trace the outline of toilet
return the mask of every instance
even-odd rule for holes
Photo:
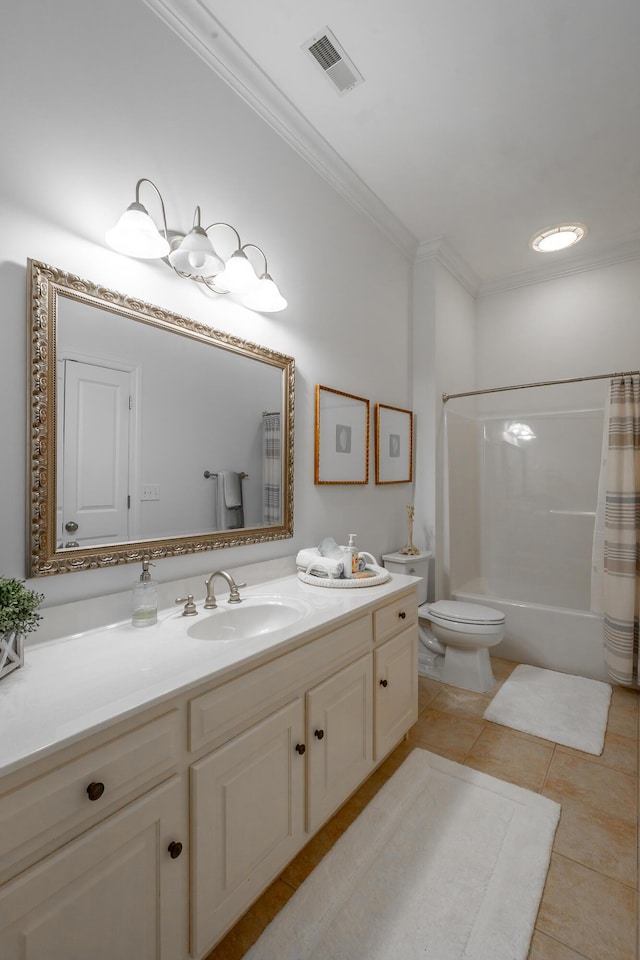
[[[434,603],[424,603],[419,606],[419,672],[448,684],[481,693],[491,690],[496,683],[491,667],[489,650],[503,639],[505,617],[503,613],[492,608],[460,601],[441,600]]]

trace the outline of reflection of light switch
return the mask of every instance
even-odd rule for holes
[[[143,483],[142,488],[141,501],[151,501],[160,500],[160,483]]]

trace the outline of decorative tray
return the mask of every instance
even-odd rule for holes
[[[317,576],[303,571],[298,571],[298,577],[302,582],[325,588],[346,589],[368,587],[382,584],[390,579],[390,574],[388,570],[373,564],[368,564],[365,572],[373,572],[373,576],[358,578],[333,578]]]

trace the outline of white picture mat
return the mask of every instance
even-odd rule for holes
[[[412,414],[407,411],[388,407],[378,404],[377,458],[378,474],[376,478],[378,482],[409,482],[411,478],[412,435]]]
[[[326,388],[320,388],[319,397],[318,454],[318,471],[317,482],[334,483],[346,482],[363,483],[367,482],[367,449],[368,405],[367,401],[333,392]],[[345,446],[341,450],[341,442],[346,438]]]

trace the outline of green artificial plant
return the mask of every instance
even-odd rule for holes
[[[0,636],[9,633],[24,634],[34,631],[42,617],[37,612],[37,608],[45,596],[24,586],[24,582],[19,580],[0,576]]]

